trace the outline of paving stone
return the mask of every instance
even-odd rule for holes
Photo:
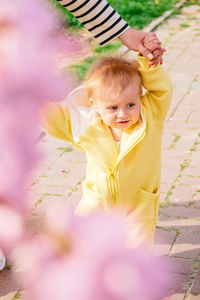
[[[199,201],[200,201],[200,189],[198,187],[198,191],[197,189],[195,196],[196,194],[196,200]]]
[[[58,171],[61,169],[66,169],[70,168],[70,170],[74,168],[74,166],[80,163],[86,163],[86,159],[85,156],[82,156],[82,153],[75,152],[75,149],[73,152],[63,153],[63,155],[59,157],[56,161],[52,166],[55,170],[56,167]]]
[[[190,275],[192,274],[193,270],[194,261],[190,259],[180,258],[173,257],[169,257],[166,266],[166,270],[174,273]]]
[[[172,295],[167,297],[161,300],[184,300],[184,298],[185,294],[174,294]]]
[[[190,166],[183,171],[183,175],[190,176],[198,177],[199,175],[199,182],[200,180],[200,166],[196,165],[198,166],[194,166],[192,167]]]
[[[178,183],[172,191],[172,195],[170,197],[170,203],[175,204],[181,204],[186,205],[190,203],[192,201],[195,190],[195,187],[191,186],[192,185],[186,186],[187,185],[182,185]]]
[[[19,285],[13,277],[12,272],[13,271],[8,270],[4,270],[0,272],[0,300],[12,300],[15,295],[19,289],[20,287]]]
[[[200,178],[196,177],[185,176],[181,176],[179,182],[183,184],[186,184],[194,186],[196,189],[200,184]]]
[[[185,121],[189,118],[190,114],[190,111],[185,110],[185,111],[180,110],[176,110],[175,115],[174,113],[173,117],[170,118],[170,121],[175,121],[179,122],[180,121]]]
[[[164,212],[165,215],[173,217],[189,218],[193,219],[198,218],[200,219],[200,209],[198,209],[190,207],[186,207],[179,205],[175,206],[170,206],[165,209]]]
[[[174,134],[172,133],[170,133],[167,131],[163,133],[162,142],[162,147],[163,149],[167,149],[173,144],[174,138]]]
[[[69,206],[75,208],[78,204],[82,197],[82,186],[80,185],[78,185],[70,194],[68,198],[69,198]]]
[[[163,215],[158,218],[158,223],[157,221],[158,226],[159,226],[170,229],[175,229],[188,231],[199,232],[200,234],[200,221],[189,219],[178,218],[172,217],[168,217],[164,215]]]
[[[180,166],[185,158],[185,155],[181,154],[177,154],[175,156],[173,152],[165,151],[164,152],[162,156],[162,170],[167,169],[170,171],[174,171],[175,173],[179,173],[180,169]]]
[[[200,123],[199,119],[200,115],[199,116],[199,111],[193,111],[190,116],[189,118],[189,122],[199,122]]]
[[[169,184],[164,181],[163,183],[161,180],[160,192],[163,193],[167,195],[168,192],[170,191],[171,187],[172,184]],[[166,179],[161,179],[164,180]]]
[[[199,192],[195,194],[194,199],[195,203],[194,206],[200,208],[200,192]]]
[[[168,169],[167,167],[163,167],[161,177],[161,182],[166,182],[169,186],[170,184],[170,189],[171,187],[174,183],[177,177],[177,173],[172,170]]]
[[[68,199],[66,197],[60,196],[46,196],[46,197],[42,199],[41,203],[38,203],[33,212],[39,215],[45,215],[49,208],[54,207],[59,207],[61,205],[66,205]]]
[[[196,259],[198,255],[200,252],[200,233],[198,232],[190,232],[182,231],[180,235],[176,240],[174,244],[170,253],[170,255],[174,257],[178,257],[187,258]]]
[[[191,167],[199,166],[200,164],[200,157],[199,152],[192,152],[192,154],[190,158],[191,161],[190,164]]]
[[[193,285],[192,286],[191,293],[200,294],[200,269],[199,269],[196,274]]]
[[[155,244],[153,250],[153,254],[158,255],[168,255],[173,244],[175,240],[176,236],[176,232],[172,231],[166,231],[162,229],[156,228],[155,237]]]
[[[186,293],[188,284],[190,281],[190,275],[181,274],[175,273],[168,273],[171,275],[169,275],[172,279],[171,285],[169,287],[169,295],[177,294],[177,293],[181,294],[182,293]]]
[[[77,184],[81,179],[80,175],[74,178],[75,180],[74,179],[73,181],[71,176],[66,177],[63,175],[59,174],[49,177],[44,177],[39,179],[39,184],[42,185],[51,185],[51,186],[55,184],[55,182],[57,186],[65,187],[63,186],[65,186],[70,188]]]
[[[159,202],[162,203],[166,202],[165,201],[166,196],[167,198],[167,194],[162,192],[160,194],[160,198]]]
[[[190,294],[187,299],[188,300],[200,300],[200,294],[194,295],[192,295]]]
[[[181,14],[182,12],[183,14],[192,16],[196,13],[199,12],[199,6],[197,5],[193,5],[191,6],[182,8],[181,10]]]
[[[50,194],[52,195],[57,194],[63,195],[63,196],[67,195],[70,191],[66,186],[57,186],[55,181],[53,185],[48,185],[34,184],[28,192],[27,190],[27,194],[34,198],[34,199],[38,199],[42,196]]]

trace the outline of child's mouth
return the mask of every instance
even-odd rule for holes
[[[121,124],[125,124],[130,122],[128,121],[120,121],[117,123]]]

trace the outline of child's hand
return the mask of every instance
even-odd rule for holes
[[[162,49],[161,43],[157,37],[156,34],[152,33],[148,34],[143,40],[144,47],[146,47],[153,55],[153,57],[149,58],[152,65],[155,65],[159,63],[163,64],[163,53],[167,50],[163,48]]]

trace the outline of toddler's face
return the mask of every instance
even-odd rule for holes
[[[123,130],[127,129],[131,126],[139,121],[140,117],[140,105],[141,107],[140,98],[140,86],[136,85],[137,84],[130,83],[121,93],[118,98],[113,98],[112,94],[108,92],[104,94],[100,92],[95,93],[95,101],[96,109],[98,113],[101,117],[105,124],[112,128],[120,129]]]

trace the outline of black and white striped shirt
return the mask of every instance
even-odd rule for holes
[[[108,4],[106,0],[56,0],[74,15],[89,31],[97,41],[100,45],[104,45],[121,35],[125,31],[129,28],[128,24],[124,21],[116,11]]]

